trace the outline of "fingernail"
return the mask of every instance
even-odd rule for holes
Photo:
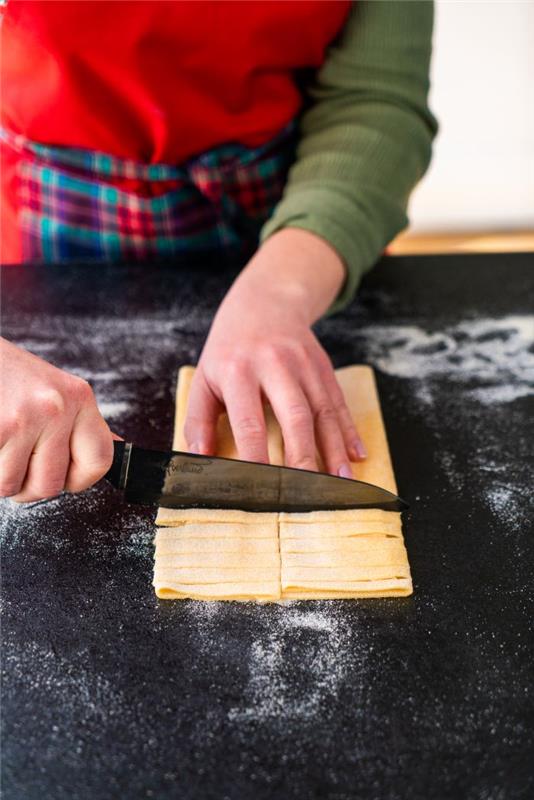
[[[357,459],[363,459],[367,458],[367,452],[365,446],[361,440],[355,439],[352,444],[352,448],[355,454]]]
[[[344,463],[339,467],[338,472],[338,476],[343,478],[352,479],[353,475],[352,476],[352,471],[350,465],[346,463]]]

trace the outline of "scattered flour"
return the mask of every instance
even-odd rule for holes
[[[515,487],[500,482],[492,485],[484,491],[484,497],[487,504],[495,516],[503,526],[503,533],[516,533],[522,530],[525,525],[527,526],[532,524],[532,520],[527,519],[523,502],[522,491]]]
[[[534,386],[528,383],[522,383],[515,385],[505,384],[474,389],[469,393],[472,397],[484,405],[502,404],[512,402],[519,398],[532,395],[534,390]]]
[[[513,490],[502,486],[497,486],[487,491],[486,496],[488,503],[492,509],[494,511],[498,513],[505,511],[509,508],[514,495]]]
[[[55,350],[57,346],[57,342],[37,339],[27,339],[23,338],[21,339],[17,339],[17,345],[35,354],[45,358],[51,352]]]
[[[479,477],[481,489],[497,479],[499,489],[491,490],[486,500],[502,524],[502,530],[514,531],[521,516],[520,502],[498,503],[505,491],[510,497],[525,496],[532,491],[533,473],[521,456],[509,448],[508,426],[514,424],[505,406],[524,397],[534,397],[534,315],[510,315],[505,317],[465,320],[437,331],[409,325],[372,325],[361,329],[354,334],[364,337],[364,349],[368,361],[387,374],[405,381],[424,417],[426,430],[432,434],[435,465],[443,473],[450,488],[457,494],[473,490]],[[453,438],[455,434],[463,436],[463,451],[470,454],[462,457]],[[443,420],[444,413],[448,418],[446,426]]]
[[[91,382],[96,381],[108,382],[121,380],[122,376],[120,370],[111,370],[103,371],[95,370],[95,371],[82,368],[72,369],[72,373],[77,375],[82,378]]]
[[[85,549],[88,557],[112,559],[134,558],[151,563],[153,556],[154,524],[154,514],[152,510],[141,506],[128,505],[119,510],[116,517],[106,525],[106,514],[102,511],[107,508],[101,487],[96,486],[80,494],[63,493],[58,497],[27,504],[20,504],[0,497],[0,546],[3,552],[28,547],[41,549],[55,553],[63,553],[73,546],[72,538],[73,524],[69,519],[74,515],[76,533],[85,537]]]
[[[117,555],[152,560],[154,549],[155,528],[152,516],[148,517],[142,517],[136,513],[130,515],[121,530],[123,537],[117,544]]]
[[[114,418],[120,416],[128,411],[130,407],[129,403],[125,401],[112,401],[99,399],[99,395],[97,392],[96,399],[100,412],[104,418]]]
[[[525,395],[534,392],[534,316],[516,315],[501,318],[488,318],[462,322],[438,332],[430,332],[416,326],[369,326],[360,332],[365,335],[369,361],[387,374],[420,382],[438,376],[446,376],[449,381],[460,382],[476,380],[483,382],[482,387],[473,389],[473,397],[484,404],[508,402]],[[428,397],[428,386],[424,387]]]
[[[41,522],[46,518],[52,518],[59,509],[61,504],[61,495],[59,497],[28,504],[20,504],[5,498],[0,498],[0,546],[3,551],[9,548],[16,548],[23,544],[30,536],[35,543],[38,539],[57,552],[62,550],[67,542],[66,538],[62,535],[60,526],[57,533],[49,533],[42,528]]]
[[[316,601],[304,611],[302,605],[281,609],[265,630],[260,630],[250,648],[248,681],[241,703],[230,710],[229,719],[236,722],[275,722],[279,720],[281,724],[310,721],[318,717],[324,707],[336,700],[344,683],[349,669],[354,670],[356,652],[361,662],[358,666],[362,684],[368,676],[368,663],[369,649],[362,639],[361,647],[357,647],[356,637],[363,636],[363,632],[352,628],[336,603],[329,601]],[[294,675],[294,665],[288,655],[296,639],[305,654],[302,660],[302,675]],[[357,692],[357,686],[351,686],[351,692]]]
[[[78,649],[72,659],[58,653],[54,643],[29,641],[21,648],[20,643],[6,638],[2,648],[2,669],[4,690],[33,698],[36,709],[40,706],[45,695],[47,707],[59,709],[51,719],[50,713],[36,715],[32,729],[27,734],[30,750],[36,746],[35,739],[46,740],[49,747],[53,742],[61,743],[64,750],[64,728],[67,720],[71,721],[73,737],[68,749],[63,753],[66,764],[76,761],[76,754],[83,753],[86,747],[85,734],[88,726],[104,726],[114,720],[128,720],[133,728],[137,721],[131,703],[114,681],[96,670],[89,650]]]

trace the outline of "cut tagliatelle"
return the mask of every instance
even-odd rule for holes
[[[316,599],[400,596],[412,594],[412,584],[399,513],[372,509],[301,513],[255,513],[236,510],[180,509],[160,508],[157,519],[154,583],[157,596],[166,599],[242,600],[273,601],[286,598]],[[353,366],[336,371],[337,377],[370,456],[364,462],[352,465],[354,477],[397,492],[372,369],[366,366]],[[174,449],[186,450],[183,428],[194,367],[183,367],[179,374],[176,411]],[[270,463],[284,464],[283,437],[271,409],[266,407]],[[217,455],[236,459],[237,455],[227,416],[220,415],[217,434]]]

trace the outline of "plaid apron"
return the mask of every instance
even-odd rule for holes
[[[180,166],[164,164],[147,165],[90,150],[44,146],[0,128],[0,138],[4,144],[17,153],[17,218],[20,231],[23,261],[59,262],[84,259],[110,262],[170,258],[191,253],[237,250],[245,254],[256,248],[260,229],[281,197],[295,152],[297,122],[293,120],[272,140],[254,150],[238,144],[226,144],[190,159]]]

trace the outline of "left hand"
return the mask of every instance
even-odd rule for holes
[[[362,461],[366,454],[336,379],[330,360],[310,328],[313,322],[329,307],[344,279],[345,267],[334,249],[322,239],[304,230],[284,229],[273,235],[262,245],[232,286],[216,314],[193,380],[184,432],[191,452],[214,454],[216,425],[219,414],[226,408],[240,459],[268,463],[267,437],[262,400],[268,400],[281,427],[287,466],[317,470],[316,449],[320,452],[326,469],[333,474],[352,477],[349,461]]]

